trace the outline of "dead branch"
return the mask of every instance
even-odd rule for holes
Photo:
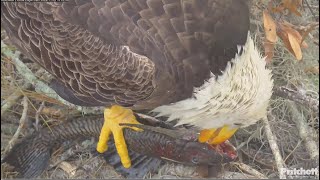
[[[268,117],[263,118],[263,121],[266,134],[269,144],[274,156],[277,167],[279,174],[279,178],[282,179],[286,179],[286,175],[280,172],[283,172],[281,171],[285,166],[285,164],[282,157],[277,143],[276,138],[273,134],[270,126],[269,121],[270,118],[274,119],[273,115],[270,113],[268,113]]]
[[[22,102],[23,105],[23,109],[21,117],[19,123],[19,125],[15,133],[9,142],[4,151],[4,154],[7,154],[11,149],[18,139],[19,136],[22,129],[25,125],[27,120],[28,104],[28,99],[25,95]]]
[[[311,97],[305,95],[297,91],[281,86],[283,87],[277,87],[273,89],[273,94],[280,97],[291,100],[300,104],[311,109],[315,112],[318,112],[319,110],[319,101]]]
[[[313,129],[309,127],[304,117],[299,111],[296,106],[293,102],[289,102],[289,106],[288,104],[292,117],[292,120],[295,122],[301,138],[305,144],[307,150],[312,160],[317,160],[319,157],[319,147],[318,147],[316,142],[313,140],[312,135],[312,134],[316,134],[313,131]]]
[[[263,174],[261,173],[257,170],[246,164],[239,162],[232,162],[231,164],[237,167],[241,170],[249,174],[254,176],[259,179],[268,179],[268,177],[267,177]]]

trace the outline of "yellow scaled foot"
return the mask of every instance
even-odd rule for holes
[[[224,142],[230,138],[237,130],[239,128],[232,128],[228,126],[223,126],[222,128],[206,129],[202,130],[200,133],[199,139],[197,140],[202,143],[206,142],[209,144],[220,144]]]
[[[123,108],[123,107],[115,105],[116,106],[113,106],[109,109],[105,109],[104,112],[104,123],[100,134],[99,141],[97,145],[97,150],[100,154],[101,153],[105,152],[108,148],[107,143],[112,132],[114,139],[116,148],[121,160],[122,164],[125,168],[129,168],[131,165],[131,161],[129,156],[128,153],[127,145],[126,145],[123,133],[123,128],[130,128],[137,131],[142,131],[141,129],[134,127],[121,126],[118,124],[122,123],[135,124],[140,124],[136,119],[134,115],[133,114],[132,110]]]

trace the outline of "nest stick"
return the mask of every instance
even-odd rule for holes
[[[22,129],[25,125],[27,120],[28,104],[28,99],[25,95],[22,101],[23,107],[23,109],[22,113],[19,123],[19,125],[15,133],[9,142],[4,151],[4,154],[7,154],[11,149],[18,139],[19,136]]]
[[[318,112],[319,108],[319,102],[318,100],[311,97],[305,95],[297,91],[290,89],[286,87],[278,87],[273,89],[274,93],[273,94],[280,97],[291,100],[311,109],[315,112]]]
[[[308,152],[312,160],[317,160],[319,157],[319,147],[318,147],[316,142],[313,140],[312,135],[313,133],[314,135],[312,128],[309,127],[304,117],[299,111],[297,108],[297,107],[293,102],[289,102],[289,105],[288,105],[291,112],[292,118],[292,119],[295,123],[299,132],[299,134],[301,138],[305,144],[306,149]]]
[[[263,118],[264,127],[269,144],[275,159],[275,160],[279,174],[279,178],[282,179],[286,179],[286,175],[282,173],[281,172],[282,168],[285,168],[285,164],[282,157],[277,143],[276,138],[273,134],[269,123],[269,118],[274,118],[272,114],[270,113],[268,113],[268,117]]]
[[[239,162],[234,162],[230,164],[237,166],[240,170],[241,170],[254,176],[259,179],[268,179],[265,175],[261,173],[257,170],[246,164]]]

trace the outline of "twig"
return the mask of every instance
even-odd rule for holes
[[[4,151],[4,154],[8,154],[6,153],[9,152],[18,139],[18,138],[23,127],[25,126],[27,118],[28,106],[28,99],[25,95],[22,102],[23,106],[23,109],[21,117],[19,123],[19,125],[15,133],[9,142],[7,146]]]
[[[238,145],[237,144],[236,150],[238,150],[236,151],[241,150],[242,147],[248,144],[249,144],[250,141],[257,135],[257,131],[256,131],[250,135],[247,139],[247,140]]]
[[[250,166],[240,162],[232,162],[231,164],[236,166],[241,170],[254,176],[259,179],[268,179],[265,175],[261,173],[257,170],[251,167]]]
[[[260,167],[262,166],[270,169],[274,169],[276,168],[274,164],[275,163],[268,161],[270,162],[262,162],[266,160],[267,159],[258,159],[255,157],[251,157],[253,156],[249,153],[251,152],[246,152],[245,150],[241,149],[241,151],[243,154],[244,155],[249,158],[254,159],[255,162],[261,165]]]
[[[296,150],[300,145],[302,141],[301,140],[299,141],[298,142],[294,148],[294,149],[289,151],[289,153],[285,159],[284,158],[285,163],[288,159]]]
[[[305,118],[304,120],[304,116],[300,113],[299,112],[296,106],[293,102],[289,102],[289,105],[288,105],[291,112],[292,118],[292,119],[296,124],[300,136],[305,144],[307,150],[312,160],[315,160],[319,158],[319,149],[316,142],[315,142],[311,136],[313,131],[307,124]]]
[[[318,112],[319,110],[319,101],[313,98],[300,93],[297,91],[290,89],[286,87],[278,87],[273,89],[274,93],[273,94],[277,96],[291,100],[309,108],[311,108],[314,112]]]
[[[21,98],[23,94],[21,93],[21,89],[18,89],[12,93],[6,100],[5,98],[5,102],[1,107],[1,116],[2,118],[3,114],[15,104],[17,100]],[[29,89],[27,88],[31,87],[31,84],[30,83],[25,83],[22,87],[22,89]]]
[[[269,123],[269,120],[267,119],[274,118],[272,114],[270,113],[268,113],[268,117],[263,118],[263,121],[266,134],[269,144],[274,156],[277,167],[279,174],[279,178],[282,179],[286,179],[286,175],[282,173],[282,170],[285,166],[284,162],[279,149],[277,142],[276,143],[276,138],[273,134]]]
[[[39,120],[40,122],[39,118],[41,113],[45,106],[45,102],[43,101],[37,111],[36,110],[35,118],[36,122],[35,120],[35,127],[38,132],[39,129]]]

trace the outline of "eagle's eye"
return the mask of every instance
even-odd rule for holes
[[[197,164],[198,164],[199,160],[198,157],[193,157],[192,159],[192,163]]]

